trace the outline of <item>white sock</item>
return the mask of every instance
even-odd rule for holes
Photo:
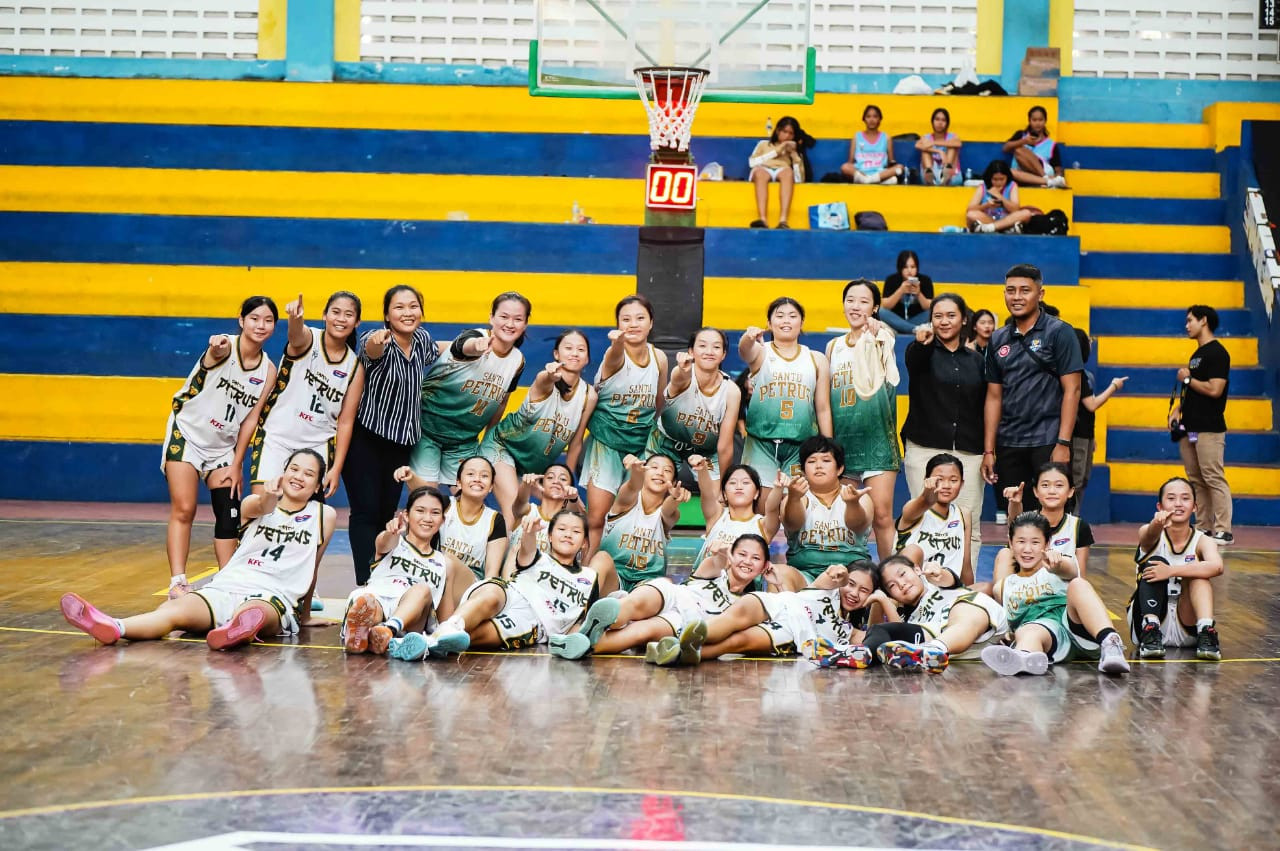
[[[1143,619],[1144,623],[1150,623],[1158,625],[1160,624],[1160,620],[1157,616],[1150,614],[1145,615]]]
[[[869,184],[877,182],[874,178],[859,171],[855,171],[854,178],[855,183],[862,184]]]
[[[940,652],[949,654],[949,649],[946,644],[939,639],[934,639],[925,643],[924,647],[932,648]]]
[[[125,627],[122,620],[113,618],[112,620],[118,630],[121,637],[125,637]]]
[[[1202,618],[1197,620],[1197,631],[1201,631],[1206,628],[1214,626],[1214,620],[1211,618]]]

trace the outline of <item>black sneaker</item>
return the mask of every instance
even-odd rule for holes
[[[1198,630],[1196,653],[1197,659],[1216,661],[1221,661],[1220,645],[1216,627],[1211,625]]]
[[[1139,633],[1139,655],[1141,659],[1155,659],[1164,658],[1166,653],[1163,641],[1162,629],[1159,624],[1148,621],[1144,623]]]
[[[1234,542],[1234,535],[1230,532],[1216,532],[1210,536],[1216,541],[1219,546],[1231,546]]]

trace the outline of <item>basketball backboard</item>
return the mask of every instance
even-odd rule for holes
[[[713,102],[813,103],[814,54],[810,46],[810,0],[537,0],[537,38],[530,46],[530,91],[532,95],[601,98],[637,98],[633,69],[646,66],[680,66],[704,68],[710,71],[702,101]]]

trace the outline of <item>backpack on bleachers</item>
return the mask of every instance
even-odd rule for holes
[[[1061,209],[1055,209],[1045,214],[1033,215],[1023,227],[1023,233],[1039,235],[1067,235],[1069,228],[1069,219]]]

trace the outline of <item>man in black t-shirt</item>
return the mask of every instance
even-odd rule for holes
[[[1230,357],[1226,349],[1214,336],[1219,320],[1216,309],[1205,305],[1194,305],[1188,308],[1185,327],[1188,335],[1199,344],[1187,366],[1177,370],[1177,380],[1182,384],[1182,398],[1170,413],[1170,429],[1178,419],[1187,433],[1178,441],[1181,459],[1195,494],[1198,526],[1207,534],[1211,534],[1220,546],[1233,543],[1232,524],[1232,497],[1224,472],[1225,435],[1227,430],[1224,414],[1228,396]]]

